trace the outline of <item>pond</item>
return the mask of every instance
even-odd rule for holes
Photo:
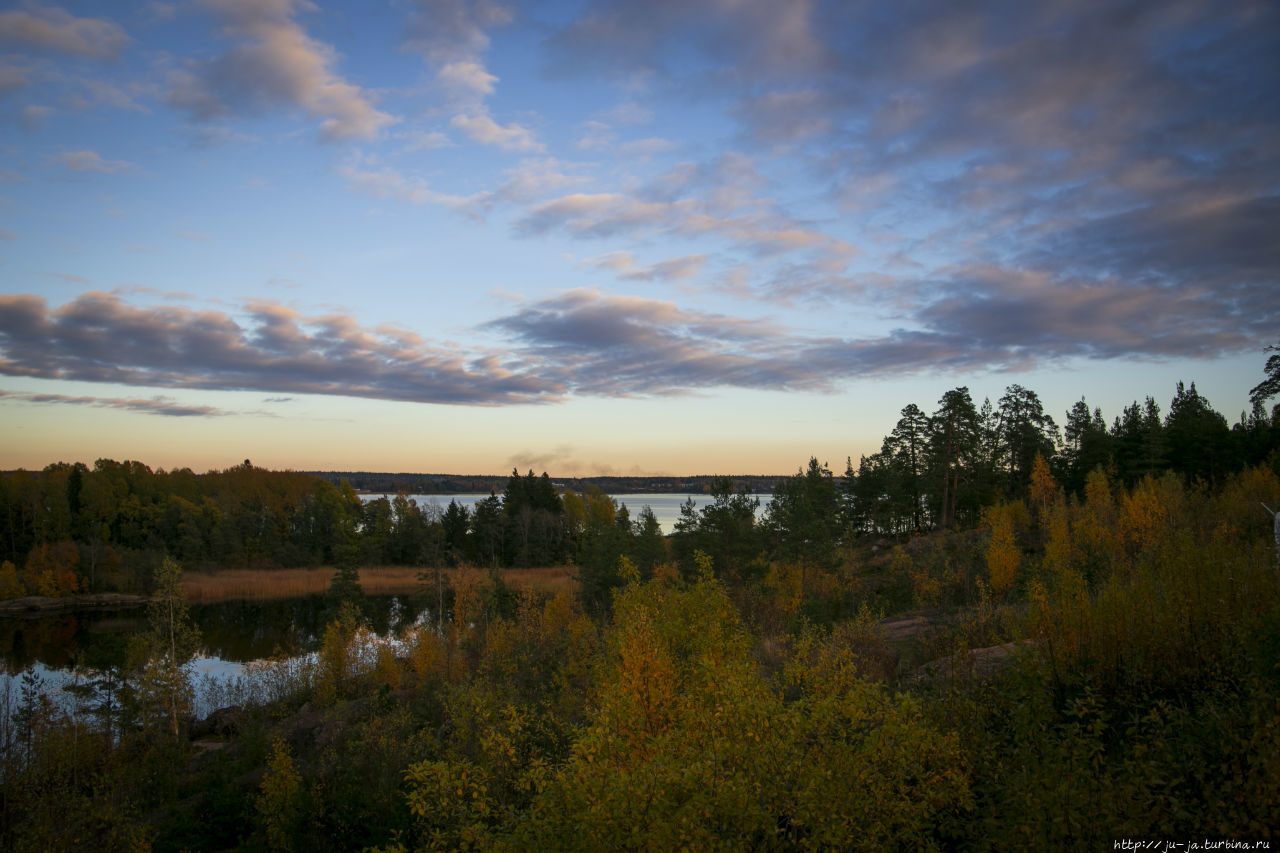
[[[124,664],[130,637],[149,628],[145,607],[114,611],[61,612],[36,618],[0,618],[0,654],[4,671],[0,671],[0,698],[17,695],[22,674],[29,671],[41,678],[50,697],[65,705],[68,699],[61,695],[63,687],[86,675]],[[246,673],[246,665],[280,653],[299,658],[314,652],[320,645],[324,627],[333,614],[324,595],[285,599],[223,602],[188,606],[191,617],[201,631],[202,651],[187,668],[207,691]],[[411,596],[369,596],[365,606],[370,632],[377,637],[394,637],[427,614],[426,603]],[[197,696],[198,709],[207,712],[210,708]]]

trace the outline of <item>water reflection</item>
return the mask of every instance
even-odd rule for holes
[[[6,672],[15,676],[38,665],[45,671],[67,670],[77,666],[98,669],[124,664],[129,637],[149,629],[144,608],[116,611],[93,611],[52,614],[38,618],[0,619],[0,652]],[[330,602],[322,595],[262,601],[235,601],[189,606],[190,615],[201,631],[204,656],[236,664],[269,657],[278,650],[291,655],[317,650],[326,624],[333,615]],[[409,596],[371,596],[363,607],[372,632],[379,635],[399,632],[412,623],[425,608],[425,603]]]

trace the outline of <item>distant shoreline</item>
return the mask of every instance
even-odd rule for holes
[[[54,612],[88,609],[93,610],[134,608],[146,605],[151,601],[148,596],[120,593],[100,593],[94,594],[59,597],[41,596],[30,596],[0,601],[0,617],[44,616]]]
[[[300,471],[336,485],[346,481],[357,493],[390,495],[401,493],[430,496],[445,496],[494,492],[500,494],[504,491],[510,475],[462,475],[349,471]],[[757,474],[749,475],[629,476],[556,477],[547,474],[558,491],[571,490],[580,493],[593,486],[610,495],[629,494],[707,494],[716,480],[726,477],[732,482],[735,491],[745,490],[755,494],[771,494],[776,484],[792,475]]]

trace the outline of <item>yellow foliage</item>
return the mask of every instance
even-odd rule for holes
[[[1050,471],[1048,464],[1042,454],[1037,454],[1035,459],[1031,476],[1030,489],[1030,495],[1032,502],[1042,522],[1051,507],[1060,500],[1060,490]]]
[[[1088,577],[1095,579],[1109,572],[1120,551],[1116,534],[1116,508],[1108,476],[1100,469],[1095,469],[1086,478],[1086,500],[1076,513],[1072,529],[1073,550],[1075,558]]]
[[[463,569],[456,573],[451,580],[454,596],[452,620],[463,631],[480,618],[482,610],[481,591],[482,577],[480,572],[474,569]]]
[[[385,685],[393,689],[400,689],[402,677],[400,664],[395,655],[394,651],[390,645],[381,642],[377,648],[374,675],[375,683]]]
[[[991,537],[986,554],[986,559],[992,591],[999,596],[1005,595],[1015,582],[1021,561],[1021,551],[1017,543],[1015,533],[1015,522],[1020,517],[1017,510],[1021,509],[1021,516],[1025,517],[1026,511],[1021,502],[993,507],[986,513],[987,521],[991,528]]]
[[[926,832],[942,812],[965,807],[968,801],[967,776],[956,738],[933,732],[912,703],[893,697],[861,680],[858,671],[868,636],[862,620],[828,641],[809,631],[805,655],[823,661],[820,678],[801,677],[801,700],[789,704],[763,679],[750,655],[746,634],[724,589],[706,579],[679,590],[652,583],[628,587],[616,600],[611,661],[596,695],[599,710],[574,746],[572,756],[520,818],[509,841],[513,849],[738,849],[812,846],[824,849],[883,849]]]
[[[654,580],[663,585],[676,585],[681,579],[679,568],[677,564],[670,562],[664,562],[654,566],[653,575]]]
[[[1156,547],[1164,530],[1166,519],[1166,511],[1157,481],[1148,476],[1135,486],[1133,490],[1122,498],[1118,516],[1118,531],[1120,540],[1130,554],[1152,552]]]
[[[622,629],[619,645],[620,661],[618,687],[618,700],[623,706],[619,719],[627,724],[637,724],[632,737],[640,739],[658,734],[670,725],[672,707],[678,687],[675,666],[665,646],[654,633],[645,615],[641,613],[638,619]]]
[[[1110,516],[1113,508],[1113,501],[1109,479],[1104,471],[1100,468],[1092,471],[1086,476],[1086,506],[1091,513],[1104,517]]]
[[[409,655],[409,663],[420,682],[429,677],[438,677],[442,675],[441,668],[441,662],[444,657],[443,644],[439,636],[432,631],[420,628],[414,636]]]
[[[39,595],[52,597],[74,595],[84,590],[84,579],[77,574],[80,559],[78,547],[70,539],[53,543],[44,543],[33,548],[29,554],[24,569],[25,584],[29,592]]]
[[[625,555],[620,555],[618,562],[618,574],[624,585],[628,585],[639,582],[640,578],[639,571],[633,562]]]
[[[771,565],[769,573],[766,578],[766,586],[772,593],[775,605],[779,611],[789,618],[797,613],[803,601],[803,568],[793,563],[776,562]]]
[[[344,694],[348,686],[353,667],[353,641],[359,628],[359,618],[354,606],[345,601],[337,617],[325,627],[321,649],[318,653],[319,672],[315,688],[317,705],[330,705]]]
[[[491,780],[486,770],[469,762],[424,761],[411,766],[404,777],[408,787],[407,800],[410,812],[425,830],[426,848],[430,850],[472,850],[486,848],[489,834],[488,822],[493,818],[496,807],[490,792]]]
[[[265,773],[259,787],[259,793],[255,805],[261,827],[266,838],[267,848],[273,851],[292,851],[298,820],[301,813],[302,777],[295,767],[287,744],[278,737],[274,742]]]
[[[25,590],[19,579],[16,568],[12,562],[4,561],[0,568],[0,601],[25,596]]]
[[[910,575],[914,599],[918,605],[925,607],[937,607],[941,601],[942,585],[940,580],[932,575],[926,568],[911,568]]]
[[[1047,534],[1045,545],[1045,552],[1042,564],[1046,574],[1052,577],[1068,570],[1074,565],[1075,558],[1074,545],[1071,534],[1070,519],[1070,509],[1066,503],[1057,503],[1050,510],[1047,516],[1043,521]]]
[[[1044,565],[1044,584],[1030,589],[1030,626],[1053,664],[1055,678],[1092,679],[1122,690],[1134,685],[1178,684],[1180,679],[1214,677],[1228,666],[1231,652],[1247,641],[1242,634],[1255,631],[1256,620],[1274,612],[1280,592],[1276,582],[1266,513],[1257,510],[1257,501],[1280,498],[1280,482],[1270,470],[1258,469],[1233,477],[1216,496],[1185,488],[1176,476],[1143,479],[1130,492],[1113,493],[1106,476],[1097,470],[1088,477],[1085,504],[1050,513]]]

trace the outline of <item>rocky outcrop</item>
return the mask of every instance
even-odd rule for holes
[[[972,650],[960,655],[937,659],[921,666],[909,673],[903,680],[907,684],[949,678],[965,678],[982,679],[990,677],[1001,671],[1011,663],[1017,650],[1029,645],[1027,641],[1009,643]]]

